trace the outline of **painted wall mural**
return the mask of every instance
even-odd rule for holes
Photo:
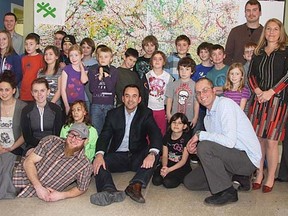
[[[195,60],[198,61],[196,53],[197,46],[204,41],[225,45],[227,37],[232,27],[239,23],[239,13],[243,17],[245,22],[243,6],[246,1],[226,0],[157,0],[71,0],[67,1],[51,0],[35,0],[34,6],[35,28],[35,32],[41,35],[41,42],[43,47],[52,43],[54,32],[61,29],[75,36],[78,43],[85,37],[90,37],[95,41],[96,45],[105,44],[112,48],[115,55],[113,64],[117,66],[121,63],[121,57],[127,48],[132,47],[141,51],[141,40],[147,35],[152,34],[158,38],[159,42],[159,49],[163,51],[168,55],[175,50],[174,42],[176,37],[181,34],[186,34],[191,40],[190,52]],[[50,19],[50,22],[45,22],[45,18]]]

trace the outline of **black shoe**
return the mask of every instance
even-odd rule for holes
[[[205,204],[214,205],[222,205],[227,204],[229,203],[238,201],[238,195],[237,190],[234,189],[232,185],[231,187],[227,189],[209,197],[208,197],[204,200]]]
[[[237,190],[242,191],[250,191],[252,187],[251,186],[252,182],[251,177],[252,179],[252,175],[250,176],[237,175],[233,175],[232,180],[234,184],[238,184],[239,185],[237,189]]]
[[[141,189],[142,187],[141,183],[136,183],[128,185],[126,189],[125,188],[125,193],[133,200],[139,203],[145,203],[145,200],[141,193]]]
[[[198,154],[191,154],[190,157],[190,162],[193,164],[198,164],[200,160],[198,156],[196,155]]]
[[[124,200],[126,196],[124,191],[103,191],[91,195],[90,197],[90,201],[91,203],[96,205],[103,206],[109,205],[114,202],[120,202]]]

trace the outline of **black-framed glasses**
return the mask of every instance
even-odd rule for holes
[[[85,139],[85,138],[80,137],[80,136],[75,134],[71,132],[69,133],[68,133],[67,137],[71,138],[71,139],[75,138],[77,141],[81,141]]]

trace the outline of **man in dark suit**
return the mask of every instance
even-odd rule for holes
[[[96,186],[98,193],[91,195],[90,200],[92,204],[104,206],[115,202],[119,202],[125,200],[125,193],[138,203],[146,202],[141,193],[141,188],[146,187],[153,173],[153,169],[157,162],[162,144],[162,138],[160,130],[156,124],[151,110],[144,106],[140,105],[141,99],[139,87],[136,85],[127,85],[124,89],[122,99],[124,105],[109,111],[106,117],[103,129],[97,141],[96,154],[93,164]],[[110,172],[125,172],[128,171],[136,172],[125,191],[117,191]],[[149,143],[148,145],[147,136],[149,137]]]

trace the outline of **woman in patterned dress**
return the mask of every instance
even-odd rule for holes
[[[249,116],[261,144],[262,152],[261,168],[257,172],[257,176],[253,184],[253,189],[256,190],[261,188],[261,184],[264,177],[263,170],[264,159],[266,157],[268,164],[268,175],[262,189],[264,193],[270,192],[273,189],[275,174],[278,162],[278,142],[284,138],[285,132],[285,124],[287,120],[288,112],[287,106],[288,100],[288,72],[288,50],[287,43],[288,41],[283,24],[277,19],[274,18],[267,21],[265,25],[254,54],[248,74],[249,83],[253,93],[252,103],[249,112]]]

